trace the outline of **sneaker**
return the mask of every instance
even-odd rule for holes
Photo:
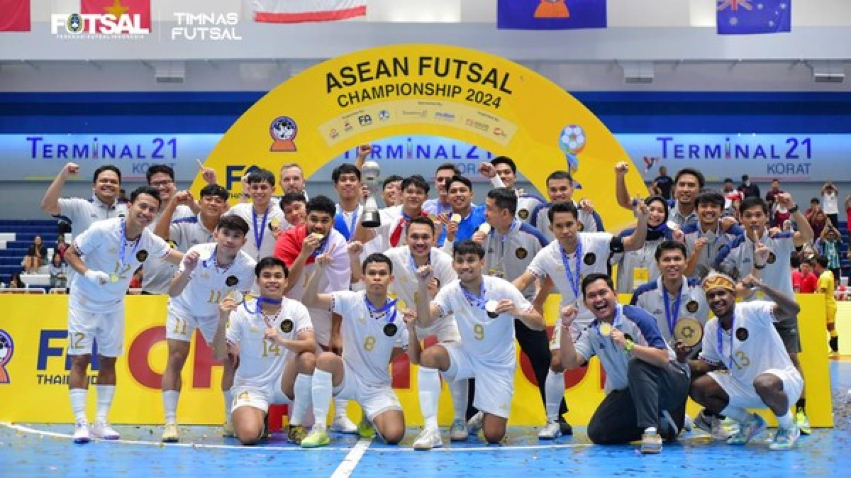
[[[224,423],[223,427],[222,436],[227,438],[228,437],[235,437],[235,433],[234,428],[232,422],[229,420]]]
[[[558,421],[560,429],[562,435],[572,435],[573,431],[572,427],[563,417],[559,417]]]
[[[764,420],[759,416],[755,414],[751,414],[750,418],[745,422],[740,423],[739,431],[731,436],[727,441],[727,444],[734,445],[743,445],[747,443],[758,434],[765,430],[766,424]]]
[[[91,429],[91,434],[96,437],[100,438],[104,440],[116,440],[120,438],[120,434],[111,427],[108,423],[104,422],[96,422]]]
[[[469,435],[477,435],[482,428],[483,416],[483,412],[479,411],[472,417],[467,421],[467,427]]]
[[[86,420],[78,420],[75,425],[75,429],[73,437],[74,443],[83,444],[90,442],[90,434],[89,425]]]
[[[706,416],[703,409],[701,410],[692,422],[694,426],[710,435],[713,439],[718,441],[727,440],[732,434],[723,428],[722,422],[717,415],[710,416]]]
[[[802,432],[794,422],[792,426],[793,427],[785,429],[779,427],[773,441],[769,446],[770,450],[781,451],[788,450],[792,448]]]
[[[364,415],[359,423],[356,428],[356,432],[359,437],[364,438],[374,438],[376,434],[375,429],[373,425],[365,415]]]
[[[835,355],[838,354],[838,337],[833,337],[829,339],[829,344],[831,351],[831,353]]]
[[[552,440],[561,436],[562,434],[561,429],[559,425],[558,420],[548,420],[547,424],[541,429],[538,435],[538,438],[544,440]]]
[[[330,428],[331,431],[337,432],[345,434],[354,434],[358,433],[358,426],[353,423],[347,416],[339,416],[334,418]]]
[[[427,428],[422,430],[413,442],[413,448],[416,450],[429,450],[433,448],[438,448],[443,446],[440,430]]]
[[[799,430],[800,434],[806,435],[810,435],[812,430],[806,413],[803,409],[799,409],[795,414],[794,421],[796,425]]]
[[[465,422],[461,419],[455,419],[450,428],[450,441],[463,441],[467,439],[469,435]]]
[[[301,425],[290,425],[288,429],[288,434],[287,439],[292,443],[297,444],[301,444],[303,440],[307,435],[307,431],[305,427]]]
[[[662,437],[657,432],[656,428],[647,427],[642,435],[640,452],[643,454],[659,454],[662,450]]]
[[[326,446],[330,443],[330,439],[326,430],[322,429],[323,430],[313,430],[303,438],[300,444],[301,448],[315,448],[319,447]]]
[[[169,443],[174,443],[179,441],[179,436],[178,425],[175,423],[169,423],[165,425],[163,434],[162,435],[162,442]]]

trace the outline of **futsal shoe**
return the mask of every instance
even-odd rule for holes
[[[330,439],[326,430],[322,429],[323,430],[313,430],[302,440],[300,444],[302,448],[316,448],[326,446],[330,443]]]
[[[559,416],[558,421],[560,429],[562,435],[573,435],[573,431],[572,427],[564,418],[564,417]]]
[[[469,435],[466,425],[464,421],[460,419],[455,419],[450,428],[450,441],[463,441],[467,439]]]
[[[783,451],[791,449],[799,437],[801,432],[797,425],[794,422],[790,428],[780,428],[779,426],[773,441],[769,446],[770,450]]]
[[[479,411],[467,421],[467,426],[469,435],[477,435],[482,428],[483,416],[483,412]]]
[[[699,429],[711,435],[714,440],[721,441],[727,440],[732,435],[728,431],[724,429],[722,422],[717,415],[707,416],[705,415],[704,410],[701,410],[695,418],[692,424]]]
[[[120,434],[111,427],[108,423],[99,421],[94,424],[91,429],[91,432],[93,436],[100,438],[104,440],[116,440],[120,438]]]
[[[358,431],[358,426],[353,423],[347,416],[339,416],[334,418],[330,428],[331,431],[346,434],[356,434]]]
[[[766,429],[766,422],[759,416],[755,414],[751,414],[747,421],[740,423],[739,431],[734,434],[727,440],[727,444],[734,445],[744,445],[760,433]]]
[[[662,438],[655,427],[647,427],[642,436],[640,452],[643,454],[659,454],[662,450]]]
[[[89,425],[86,420],[78,420],[75,425],[75,430],[73,435],[74,443],[83,444],[90,442],[90,434]]]
[[[307,432],[304,426],[300,425],[290,425],[288,431],[288,440],[292,443],[296,444],[300,444],[306,436]]]
[[[365,415],[364,415],[359,423],[356,428],[356,432],[359,437],[368,439],[370,438],[374,438],[376,433],[373,425]]]
[[[794,419],[795,423],[800,431],[800,434],[807,435],[811,435],[811,426],[805,411],[803,409],[799,409],[796,413]]]
[[[426,428],[422,430],[413,443],[413,448],[416,450],[430,450],[433,448],[440,448],[443,444],[439,429],[432,429]]]
[[[538,438],[544,440],[552,440],[561,436],[562,435],[561,428],[557,420],[548,420],[547,424],[541,429],[538,435]]]
[[[162,435],[162,442],[167,443],[175,443],[179,441],[179,436],[178,425],[175,423],[169,423],[165,425],[163,434]]]

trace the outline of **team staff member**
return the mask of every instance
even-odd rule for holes
[[[124,299],[135,270],[151,256],[161,257],[173,264],[179,264],[184,254],[170,248],[167,243],[147,229],[159,208],[158,191],[149,187],[141,187],[132,192],[127,217],[100,221],[75,238],[73,246],[66,250],[65,260],[78,274],[74,276],[69,297],[68,355],[72,356],[71,370],[69,376],[69,393],[75,420],[74,442],[85,443],[90,440],[90,430],[85,412],[88,382],[86,374],[91,358],[93,341],[98,342],[99,368],[96,388],[98,392],[96,421],[91,430],[91,434],[106,439],[119,439],[119,434],[108,425],[107,417],[114,395],[116,382],[115,367],[116,358],[123,353],[124,327]]]
[[[550,226],[548,211],[551,205],[558,202],[572,202],[576,207],[578,212],[579,230],[583,232],[604,232],[602,219],[594,209],[590,201],[584,198],[577,203],[572,199],[575,191],[571,174],[564,169],[550,174],[546,180],[548,196],[551,202],[538,205],[532,213],[531,218],[531,225],[539,230],[550,242],[555,239]]]
[[[588,436],[594,444],[622,444],[641,439],[641,453],[661,453],[662,439],[675,440],[683,423],[689,387],[688,367],[676,362],[676,355],[663,338],[653,317],[639,307],[619,305],[610,276],[595,273],[585,277],[582,282],[583,301],[595,318],[588,331],[580,336],[575,343],[567,333],[561,333],[560,357],[566,369],[579,368],[596,354],[606,375],[605,389],[606,396],[593,415],[588,426]],[[569,328],[578,315],[579,309],[572,305],[562,308],[562,327]]]

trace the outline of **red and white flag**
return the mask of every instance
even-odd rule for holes
[[[255,22],[274,23],[322,22],[340,20],[366,15],[366,0],[254,0],[254,18]]]
[[[23,32],[31,30],[31,11],[30,0],[0,0],[0,31],[10,31]]]

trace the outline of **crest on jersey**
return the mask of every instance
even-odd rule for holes
[[[586,254],[585,255],[583,261],[586,265],[590,266],[596,263],[596,257],[595,253],[591,252]]]
[[[529,216],[529,211],[526,209],[520,209],[517,214],[520,219],[526,220]]]
[[[697,301],[693,300],[692,300],[688,302],[686,306],[686,310],[691,313],[694,313],[698,311],[699,305]]]
[[[293,329],[294,325],[292,320],[290,319],[285,319],[280,325],[281,330],[285,333],[290,333]]]
[[[767,259],[767,263],[769,264],[773,264],[775,263],[777,258],[775,254],[772,252],[770,252],[768,257]]]
[[[235,285],[239,282],[237,277],[233,275],[227,277],[225,282],[227,286],[231,287]]]
[[[525,248],[519,247],[515,252],[516,257],[521,260],[526,258],[528,254],[527,250]]]
[[[743,327],[741,327],[736,330],[735,334],[737,339],[742,342],[748,339],[749,335],[749,333],[747,329]]]
[[[136,255],[136,259],[140,262],[145,262],[148,257],[148,252],[145,250],[139,250]]]

